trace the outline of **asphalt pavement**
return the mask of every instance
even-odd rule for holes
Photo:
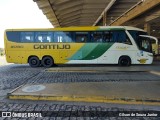
[[[13,118],[1,117],[0,119],[8,120],[12,119],[15,120],[21,120],[25,119],[30,120],[40,120],[44,119],[49,120],[59,120],[63,119],[68,120],[72,120],[84,119],[88,120],[92,119],[97,120],[97,119],[108,120],[140,120],[138,119],[145,120],[159,120],[160,117],[156,117],[152,116],[152,117],[141,116],[131,117],[132,116],[125,117],[120,115],[116,115],[117,112],[122,113],[126,111],[133,112],[142,112],[146,111],[153,112],[157,112],[160,114],[160,105],[133,104],[101,103],[87,102],[83,102],[47,101],[40,101],[34,100],[36,101],[26,100],[12,100],[8,99],[8,93],[18,87],[22,85],[31,84],[36,84],[67,83],[65,84],[72,83],[96,82],[105,83],[110,82],[110,83],[114,82],[122,84],[127,82],[127,84],[140,83],[147,83],[148,86],[150,82],[155,82],[160,86],[160,78],[159,74],[160,70],[160,63],[158,60],[151,65],[135,65],[128,67],[122,67],[115,65],[61,65],[48,69],[41,67],[36,68],[32,68],[27,64],[23,65],[13,64],[9,64],[5,63],[5,59],[0,57],[0,63],[4,63],[0,67],[0,111],[7,112],[13,112],[17,111],[22,112],[35,112],[33,111],[42,112],[48,113],[57,111],[56,116],[40,118],[40,117],[36,118],[32,117],[28,118],[24,117],[19,117]],[[110,115],[103,117],[93,115],[93,111],[98,113],[99,111],[102,112],[106,111],[106,115],[109,112],[113,112]],[[82,111],[89,111],[86,116],[82,115]],[[73,111],[80,111],[80,113],[75,113],[79,115],[78,118]],[[64,113],[68,111],[66,116]]]

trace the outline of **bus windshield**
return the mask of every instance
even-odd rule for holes
[[[153,38],[148,36],[147,33],[147,32],[142,31],[138,31],[130,30],[128,31],[132,37],[135,41],[139,49],[147,52],[152,52],[152,44]]]
[[[145,35],[140,35],[140,37],[138,38],[143,39],[148,39],[149,41],[150,47],[151,45],[152,52],[154,55],[158,54],[158,39],[156,37]],[[148,47],[148,49],[149,49],[149,48]],[[148,50],[147,49],[147,51],[148,51]]]
[[[148,35],[147,32],[141,31],[132,30],[128,30],[128,31],[132,37],[135,41],[137,44],[139,37],[139,35]]]
[[[152,43],[153,39],[147,36],[143,35],[139,35],[139,39],[138,46],[140,49],[141,50],[148,52],[152,52]]]

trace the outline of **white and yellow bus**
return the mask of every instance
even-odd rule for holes
[[[32,67],[37,67],[41,65],[45,67],[50,67],[54,64],[117,64],[121,65],[142,64],[151,64],[153,60],[152,47],[151,42],[154,38],[148,35],[144,30],[133,27],[123,26],[105,26],[101,27],[70,27],[62,28],[40,29],[6,29],[4,36],[5,45],[6,59],[8,63],[26,64],[27,62]]]

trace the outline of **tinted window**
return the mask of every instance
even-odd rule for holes
[[[117,42],[122,43],[131,44],[131,42],[129,38],[125,32],[126,31],[111,31],[110,34],[110,41],[113,42]]]
[[[91,36],[92,42],[103,42],[103,32],[91,32]]]
[[[47,43],[52,42],[53,36],[53,32],[35,32],[35,42],[42,42]]]
[[[10,31],[7,31],[6,34],[9,41],[16,42],[20,42],[20,32],[18,32],[12,31],[14,32]]]
[[[110,32],[111,38],[111,40],[109,41],[114,42],[123,42],[127,39],[126,38],[125,32],[121,31],[112,31]]]
[[[140,46],[139,37],[139,35],[147,35],[147,32],[140,31],[128,30],[128,31],[132,37],[135,41],[138,46]]]
[[[140,36],[139,39],[139,43],[140,47],[139,45],[140,50],[143,50],[148,52],[152,52],[152,50],[151,39],[144,37]]]
[[[104,34],[104,39],[103,37],[104,41],[105,42],[110,42],[110,32],[109,31],[105,31]]]
[[[70,32],[54,32],[54,42],[74,42],[72,39],[72,33]]]
[[[21,32],[21,42],[28,42],[26,43],[30,42],[34,42],[34,32]]]
[[[90,41],[89,38],[89,32],[75,32],[76,43],[77,42],[85,42]]]

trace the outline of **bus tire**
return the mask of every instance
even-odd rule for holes
[[[40,65],[40,59],[39,61],[38,57],[33,56],[35,57],[30,57],[28,61],[29,65],[32,67],[39,67]]]
[[[118,64],[121,66],[130,66],[131,64],[131,60],[129,56],[123,56],[119,58]]]
[[[42,65],[47,68],[52,67],[54,63],[53,58],[48,56],[47,56],[43,58],[42,61]]]

